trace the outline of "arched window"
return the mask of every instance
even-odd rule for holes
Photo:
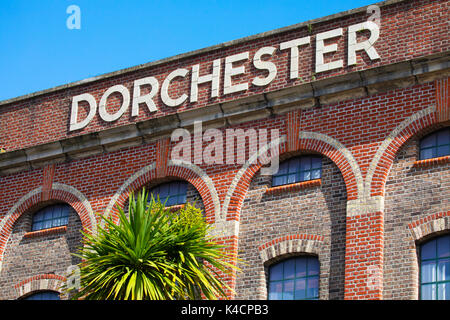
[[[446,128],[432,133],[423,138],[420,142],[420,160],[428,159],[450,155],[450,128]]]
[[[68,204],[57,204],[55,205],[51,205],[44,208],[38,211],[33,215],[32,222],[32,231],[36,231],[55,227],[67,225],[70,212],[71,208]]]
[[[306,256],[302,257],[297,257],[286,259],[269,267],[269,300],[317,300],[319,297],[319,260],[315,257]]]
[[[450,300],[450,235],[446,235],[428,241],[420,246],[420,297],[424,300]]]
[[[171,181],[173,182],[164,183],[157,186],[151,189],[150,192],[156,200],[159,196],[161,202],[164,203],[166,200],[166,206],[170,206],[182,204],[186,203],[187,182],[183,181]]]
[[[278,172],[273,176],[272,186],[277,186],[295,183],[299,182],[304,181],[312,180],[321,178],[322,164],[322,158],[315,156],[304,156],[300,157],[295,157],[287,160],[280,163]]]
[[[60,300],[60,297],[58,292],[52,291],[40,291],[29,295],[22,300]]]

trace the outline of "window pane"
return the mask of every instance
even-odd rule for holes
[[[283,274],[283,263],[279,263],[275,265],[273,265],[270,269],[270,281],[281,280],[282,280]]]
[[[306,266],[307,260],[304,258],[297,258],[296,261],[296,277],[305,277],[306,275]]]
[[[300,159],[298,158],[294,158],[289,161],[289,173],[294,173],[298,171],[299,171],[299,163]]]
[[[309,171],[306,171],[302,172],[302,175],[301,180],[304,181],[311,180],[311,172]]]
[[[280,175],[287,174],[288,168],[289,163],[286,161],[284,162],[283,162],[279,165],[279,169],[277,175]]]
[[[321,158],[316,157],[312,158],[312,169],[320,169],[322,164],[322,158]]]
[[[318,297],[318,286],[319,280],[318,282],[318,277],[311,277],[313,278],[308,278],[307,283],[307,298],[313,298]]]
[[[450,234],[449,236],[445,236],[438,239],[437,240],[437,254],[439,258],[448,257],[450,257]]]
[[[435,273],[436,265],[434,261],[430,261],[428,262],[422,262],[421,269],[421,283],[425,283],[434,282],[436,281],[436,275]]]
[[[316,169],[312,171],[312,175],[311,179],[317,179],[321,178],[321,171],[320,169]]]
[[[448,130],[444,130],[437,133],[437,141],[438,145],[450,144],[450,129],[446,129]]]
[[[450,258],[446,258],[448,259],[443,259],[438,261],[437,274],[437,281],[450,281]]]
[[[287,176],[281,176],[279,177],[274,177],[273,185],[276,186],[283,185],[287,183]]]
[[[421,288],[421,299],[424,300],[436,300],[436,286],[435,284],[432,284],[428,285],[422,285]]]
[[[421,140],[421,144],[420,145],[421,149],[424,148],[429,148],[435,146],[436,146],[436,134],[432,134],[426,137]]]
[[[288,177],[288,184],[299,182],[297,180],[297,175],[295,174],[289,174]]]
[[[287,280],[289,281],[284,281],[283,292],[283,300],[293,300],[294,298],[294,281],[292,280]]]
[[[436,257],[436,240],[433,240],[426,243],[421,246],[421,259],[431,259]]]
[[[43,227],[44,229],[51,228],[52,226],[52,220],[47,220],[43,222]]]
[[[32,227],[32,231],[34,231],[42,229],[42,222],[37,222],[35,223],[34,223]]]
[[[437,155],[435,156],[440,157],[450,155],[450,145],[446,145],[442,146],[439,146],[437,149]]]
[[[427,149],[421,150],[420,155],[420,159],[429,159],[435,157],[434,155],[436,151],[436,149],[434,148],[429,148],[431,149]]]
[[[45,210],[44,219],[44,220],[48,220],[52,218],[53,211],[52,208],[48,208]]]
[[[308,275],[318,275],[319,273],[319,264],[318,259],[314,258],[308,258]]]
[[[57,218],[61,217],[63,209],[63,207],[62,206],[59,206],[55,207],[55,209],[53,213],[53,218]]]
[[[311,158],[309,157],[302,157],[301,160],[300,164],[300,168],[302,171],[306,170],[310,170],[311,168]]]
[[[438,300],[450,300],[450,283],[446,283],[442,284],[439,284],[438,287]]]
[[[295,299],[305,299],[306,297],[306,279],[304,278],[302,279],[297,279],[295,282]]]
[[[40,211],[33,215],[33,221],[37,222],[42,221],[43,221],[45,212],[44,211]]]
[[[282,282],[271,282],[269,286],[269,300],[281,300],[282,298]]]
[[[294,278],[295,274],[295,261],[294,259],[290,259],[284,262],[284,279],[290,279]]]

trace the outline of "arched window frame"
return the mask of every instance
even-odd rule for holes
[[[318,179],[321,179],[322,175],[322,157],[314,155],[305,155],[303,156],[298,156],[290,158],[285,160],[280,163],[278,172],[272,176],[272,187],[281,186],[291,184]]]
[[[427,135],[420,140],[419,147],[419,159],[424,160],[436,158],[450,155],[450,126],[433,132]]]
[[[166,202],[166,207],[185,204],[187,200],[187,192],[188,182],[181,180],[175,180],[173,181],[165,182],[154,186],[154,187],[150,188],[149,193],[157,200],[159,195],[160,200],[162,203]]]
[[[421,300],[450,300],[450,234],[443,235],[434,237],[420,244],[419,251],[419,296]]]
[[[59,203],[46,206],[35,212],[32,217],[31,230],[32,232],[37,231],[45,230],[57,227],[63,226],[67,226],[71,210],[70,205],[63,203]]]
[[[300,255],[296,256],[291,256],[278,261],[272,264],[268,268],[268,280],[267,287],[269,300],[319,300],[320,269],[320,263],[317,256],[309,255]],[[281,273],[281,278],[280,275],[275,275],[275,271]],[[276,291],[281,288],[281,292]]]
[[[34,291],[29,294],[21,299],[22,300],[61,300],[59,292],[51,290],[43,290],[39,291]]]

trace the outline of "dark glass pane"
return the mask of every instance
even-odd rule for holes
[[[306,275],[306,268],[307,260],[304,258],[297,258],[296,261],[296,277],[305,277]]]
[[[288,161],[288,173],[294,173],[298,171],[299,169],[299,158],[293,158]]]
[[[446,129],[448,130],[444,130],[437,133],[437,144],[439,145],[450,144],[450,129]]]
[[[36,213],[33,217],[33,221],[38,222],[43,221],[44,219],[45,211],[41,210],[41,211]]]
[[[445,156],[450,155],[450,145],[443,145],[445,146],[440,146],[437,148],[437,152],[436,156],[438,157],[442,157]]]
[[[273,282],[269,284],[269,300],[281,300],[282,298],[282,292],[283,286],[282,282]]]
[[[450,283],[445,283],[443,284],[438,284],[438,300],[450,300]]]
[[[312,171],[312,175],[311,179],[320,179],[321,177],[321,171],[320,169],[316,169]]]
[[[179,182],[179,193],[182,194],[186,194],[187,190],[187,187],[188,183],[186,182]]]
[[[42,228],[42,224],[44,223],[40,222],[35,222],[37,223],[34,223],[32,227],[32,231],[41,230]]]
[[[55,292],[39,292],[34,294],[32,294],[23,299],[25,300],[60,300],[59,293]]]
[[[288,172],[288,168],[289,164],[288,161],[286,161],[282,162],[279,166],[279,169],[277,175],[281,175],[289,173]]]
[[[287,183],[289,184],[298,182],[297,178],[297,174],[289,174],[288,177]]]
[[[307,298],[314,298],[318,297],[318,289],[319,281],[318,277],[311,277],[313,278],[308,278],[307,283]]]
[[[424,300],[436,300],[436,285],[434,284],[431,284],[427,285],[422,285],[421,288],[421,299]]]
[[[58,218],[62,216],[63,210],[64,208],[61,206],[57,206],[56,208],[56,205],[53,213],[53,218]]]
[[[303,279],[297,279],[295,282],[295,299],[305,299],[306,297],[306,278],[301,278]]]
[[[421,258],[422,260],[427,259],[431,259],[436,257],[436,240],[432,240],[426,243],[421,246]]]
[[[274,265],[270,268],[270,272],[269,279],[271,281],[282,280],[283,276],[283,263],[277,263],[279,264]]]
[[[179,192],[179,188],[180,186],[178,182],[173,182],[168,185],[169,189],[169,194],[172,195],[177,195]]]
[[[450,281],[450,258],[446,258],[448,259],[443,259],[438,261],[437,270],[437,281]]]
[[[301,180],[304,181],[312,180],[311,179],[311,172],[309,171],[306,171],[302,172]]]
[[[440,258],[446,257],[450,257],[450,235],[446,236],[444,236],[437,239],[437,256]]]
[[[274,177],[273,184],[273,186],[278,186],[283,185],[287,183],[287,176],[281,176],[277,177]]]
[[[300,166],[300,170],[304,171],[305,170],[310,170],[311,168],[311,158],[309,157],[302,157],[301,159]]]
[[[312,169],[320,169],[322,165],[322,158],[321,158],[316,157],[312,158]]]
[[[421,150],[420,155],[420,159],[422,160],[426,159],[430,159],[434,157],[435,157],[435,155],[436,149],[434,148],[429,148],[431,149],[427,149]]]
[[[318,275],[319,273],[319,264],[318,259],[314,258],[308,258],[308,275]]]
[[[289,259],[284,262],[284,279],[291,279],[295,277],[295,260],[293,259]]]
[[[428,148],[436,146],[436,134],[432,134],[426,137],[421,140],[420,147],[421,149],[426,148]]]
[[[421,267],[421,283],[425,283],[434,282],[436,281],[436,265],[435,261],[429,261],[427,262],[422,262]]]
[[[286,280],[288,281],[284,281],[283,288],[283,300],[293,300],[294,298],[294,280]]]
[[[53,207],[49,207],[45,209],[44,220],[47,220],[52,219],[53,212],[51,211],[53,211]]]

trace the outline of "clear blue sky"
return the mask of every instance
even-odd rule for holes
[[[239,1],[199,0],[181,1],[157,0],[109,0],[0,0],[0,101],[75,81],[195,50],[259,33],[371,4],[378,0],[344,0],[336,1],[314,0],[243,0]],[[66,11],[67,7],[72,4],[77,5],[81,12],[81,29],[69,30],[65,24],[70,15]]]

